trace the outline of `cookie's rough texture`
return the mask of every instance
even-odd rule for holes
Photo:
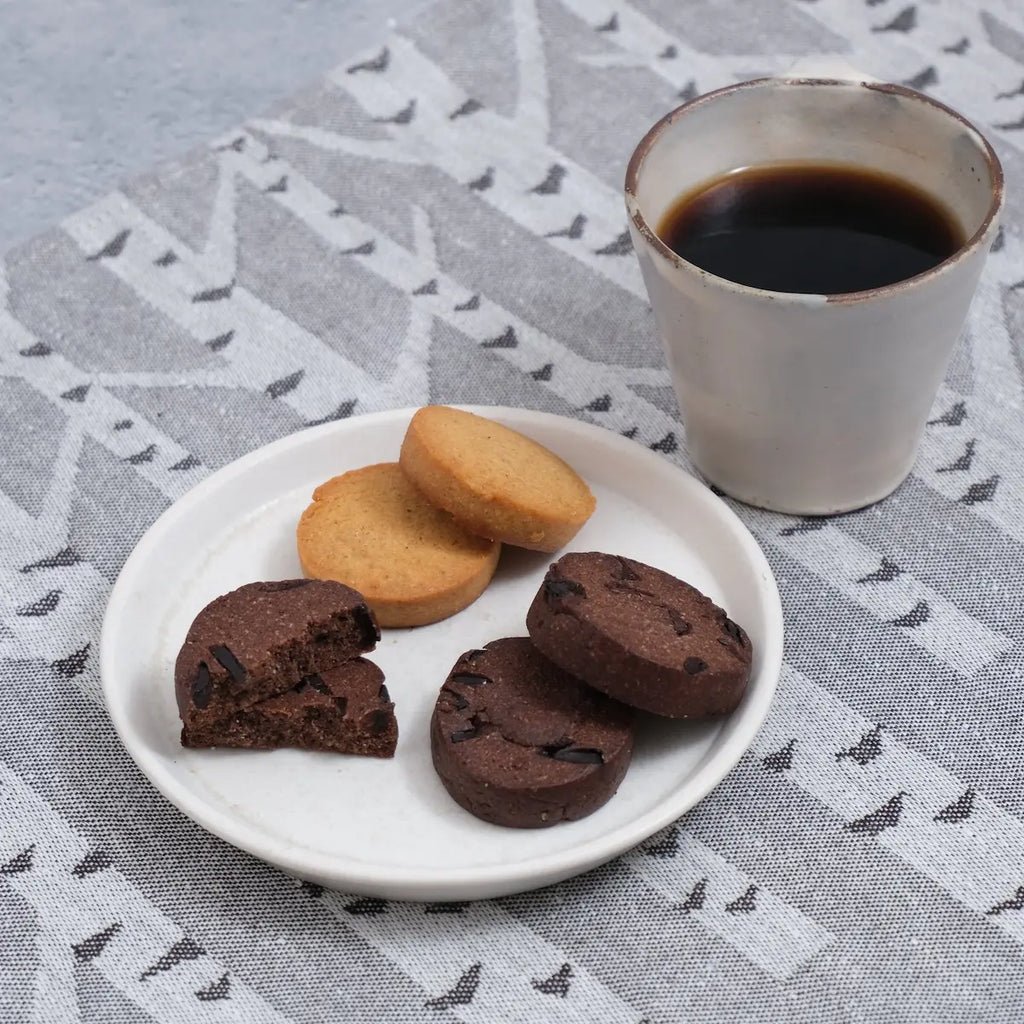
[[[632,706],[673,718],[700,718],[728,713],[738,705],[748,685],[753,650],[748,635],[708,598],[688,584],[656,568],[627,558],[596,552],[566,554],[551,566],[527,614],[527,628],[534,643],[547,657],[592,686]]]
[[[496,639],[483,649],[466,652],[453,667],[437,699],[431,723],[431,744],[434,767],[450,795],[466,810],[494,824],[524,828],[543,827],[584,817],[603,805],[616,791],[629,765],[633,744],[631,710],[584,685],[542,656],[527,637]]]
[[[358,657],[328,671],[309,675],[292,689],[203,725],[182,727],[181,743],[186,747],[226,747],[256,749],[275,749],[286,747],[379,757],[393,757],[398,735],[394,707],[384,683],[384,675],[375,664]]]
[[[362,592],[382,627],[420,626],[443,619],[472,603],[491,581],[500,553],[499,543],[466,532],[443,512],[426,501],[405,477],[397,463],[382,463],[349,472],[325,482],[314,491],[312,502],[302,514],[297,530],[298,557],[307,576],[344,582]]]
[[[294,687],[299,679],[314,672],[322,673],[375,647],[380,635],[376,621],[360,593],[337,582],[297,579],[248,584],[212,600],[194,619],[175,663],[175,687],[179,713],[188,727],[200,727]]]
[[[595,499],[584,481],[567,463],[535,441],[507,427],[471,413],[443,406],[426,406],[415,413],[407,429],[400,455],[401,468],[431,503],[446,510],[461,525],[472,532],[513,545],[544,551],[556,551],[576,534],[595,509]]]

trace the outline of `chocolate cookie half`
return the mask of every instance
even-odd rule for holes
[[[694,587],[658,569],[632,559],[596,552],[566,554],[551,566],[527,614],[527,629],[536,647],[560,667],[607,694],[634,707],[673,718],[699,718],[729,713],[739,704],[750,678],[752,649],[749,637],[724,611]]]
[[[250,583],[215,599],[199,612],[191,626],[175,663],[175,684],[177,703],[183,722],[190,727],[210,725],[231,713],[293,688],[299,680],[312,673],[322,673],[373,648],[381,636],[375,620],[359,592],[335,581],[293,580]]]
[[[544,827],[587,816],[605,803],[616,791],[630,762],[633,745],[631,710],[588,687],[544,658],[526,637],[500,639],[460,656],[440,691],[431,720],[431,745],[434,767],[451,797],[470,813],[495,824],[523,828]]]
[[[393,757],[399,733],[393,707],[380,668],[365,659],[357,658],[325,672],[311,674],[289,691],[228,714],[209,724],[183,727],[181,741],[184,747],[224,747],[258,749],[296,748],[380,757]]]

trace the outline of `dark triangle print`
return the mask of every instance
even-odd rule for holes
[[[931,611],[930,607],[926,601],[921,600],[908,612],[891,621],[892,625],[903,628],[916,628],[927,622],[931,617]]]
[[[454,987],[439,997],[429,1000],[424,1004],[428,1009],[443,1010],[456,1006],[467,1005],[472,1002],[478,986],[482,967],[481,963],[476,963],[463,973]]]
[[[429,279],[429,281],[413,290],[412,294],[415,296],[428,295],[436,295],[438,291],[438,282],[436,278]]]
[[[200,1001],[209,1002],[230,999],[231,982],[229,975],[226,973],[219,979],[202,989],[196,991],[195,995]]]
[[[391,116],[374,118],[375,123],[406,125],[412,122],[415,116],[416,108],[416,99],[414,98],[408,101],[406,106]]]
[[[265,389],[265,393],[274,399],[284,396],[294,390],[300,383],[304,377],[305,373],[305,369],[299,369],[288,375],[272,382]]]
[[[187,936],[175,942],[154,964],[144,970],[140,976],[140,981],[145,981],[159,974],[170,970],[181,963],[195,960],[204,955],[205,950]]]
[[[576,215],[571,223],[568,227],[554,231],[546,233],[544,237],[551,238],[565,237],[571,240],[576,240],[582,237],[587,220],[586,216],[581,213]]]
[[[997,253],[1001,251],[1005,244],[1005,238],[1003,226],[1000,226],[994,239],[990,247],[990,252]]]
[[[595,254],[617,256],[630,254],[633,250],[631,239],[628,231],[624,231],[614,240],[602,248],[595,250]]]
[[[630,439],[635,439],[637,435],[638,431],[638,427],[634,426],[621,431],[621,436]]]
[[[844,825],[843,830],[858,834],[865,834],[873,837],[878,836],[881,832],[898,825],[903,807],[903,798],[909,794],[901,791],[894,796],[877,810]]]
[[[270,194],[277,193],[285,193],[288,189],[288,175],[282,175],[277,181],[266,187],[265,192]]]
[[[454,311],[462,312],[467,311],[474,311],[478,309],[480,305],[480,298],[479,294],[475,294],[463,303],[454,306]]]
[[[966,471],[970,469],[976,449],[977,439],[971,439],[966,443],[964,452],[955,460],[947,466],[940,467],[935,471],[941,473]]]
[[[708,878],[701,878],[694,886],[683,902],[678,908],[685,913],[702,909],[706,900],[708,882]]]
[[[902,575],[903,571],[899,566],[888,558],[883,556],[881,562],[880,568],[856,580],[857,584],[872,584],[890,582]]]
[[[797,740],[793,738],[783,747],[778,750],[763,757],[761,763],[764,769],[780,775],[792,767],[794,752]]]
[[[341,217],[346,214],[346,210],[342,204],[336,204],[329,212],[329,216],[333,218]]]
[[[603,413],[611,410],[612,401],[610,395],[605,394],[594,399],[589,403],[583,407],[581,411],[588,411],[598,413]]]
[[[918,90],[923,90],[930,86],[935,84],[938,80],[938,74],[934,66],[930,65],[902,83],[910,88]]]
[[[994,475],[983,481],[973,483],[959,500],[959,503],[970,506],[976,504],[989,502],[994,498],[1000,479],[999,475]]]
[[[668,44],[658,55],[658,59],[675,59],[678,55],[678,48],[673,44]]]
[[[78,403],[83,403],[88,395],[90,388],[90,384],[83,384],[70,389],[62,393],[60,397],[65,400]]]
[[[870,763],[880,756],[883,750],[881,738],[882,726],[877,724],[874,728],[863,734],[858,742],[853,746],[845,750],[836,753],[835,758],[837,762],[847,759],[852,760],[863,767]]]
[[[539,382],[547,382],[552,379],[553,363],[546,363],[541,367],[529,373],[532,379]]]
[[[110,854],[103,850],[96,850],[88,853],[72,870],[72,875],[80,879],[109,868],[113,863],[113,859]]]
[[[975,790],[969,787],[957,800],[943,808],[934,816],[933,821],[947,823],[956,823],[965,820],[971,816],[974,808]]]
[[[669,432],[661,439],[649,445],[650,449],[656,451],[667,454],[671,454],[678,450],[679,445],[676,436],[674,432]]]
[[[371,255],[375,252],[376,246],[375,240],[371,239],[359,245],[351,248],[339,250],[340,255],[347,255],[366,256]]]
[[[170,466],[170,470],[175,471],[186,471],[198,467],[203,463],[195,456],[189,453],[182,459]]]
[[[197,293],[192,296],[192,302],[197,303],[214,302],[229,299],[235,286],[235,281],[233,280],[226,285],[205,290]]]
[[[131,233],[130,229],[125,229],[121,231],[99,251],[85,258],[89,261],[96,261],[106,258],[117,258],[123,251],[127,241]]]
[[[568,995],[573,974],[572,966],[568,963],[564,963],[557,971],[549,977],[542,980],[532,979],[531,984],[534,989],[544,994],[565,999]]]
[[[757,885],[750,885],[744,893],[725,906],[726,911],[731,914],[744,913],[752,913],[757,909],[756,902],[756,898],[759,888]]]
[[[474,191],[485,191],[493,186],[495,171],[493,167],[488,167],[482,175],[468,183],[468,188]]]
[[[1024,116],[1015,121],[996,123],[994,127],[1001,130],[1017,130],[1024,129]]]
[[[459,902],[440,902],[426,905],[424,912],[427,914],[460,914],[465,911],[467,904]]]
[[[912,5],[904,8],[890,21],[882,25],[872,27],[872,32],[877,32],[896,31],[905,33],[909,32],[916,26],[917,20],[917,7]]]
[[[37,342],[25,349],[19,350],[19,354],[24,357],[35,358],[48,356],[52,353],[52,349],[48,346],[41,342]]]
[[[99,957],[112,938],[122,930],[121,922],[115,922],[99,932],[72,946],[72,950],[76,959],[80,962],[85,963],[89,962]]]
[[[388,904],[386,900],[372,897],[366,897],[355,900],[344,907],[345,911],[350,914],[356,916],[376,916],[388,912]]]
[[[91,642],[65,658],[54,661],[51,666],[58,674],[66,678],[73,678],[84,673],[91,647]]]
[[[116,431],[121,431],[129,429],[133,426],[133,421],[129,419],[123,419],[116,422],[113,429]]]
[[[958,401],[940,417],[928,421],[928,425],[935,425],[958,426],[963,422],[967,415],[966,404],[962,401]]]
[[[153,261],[154,265],[160,267],[167,267],[177,263],[179,258],[173,250],[168,249],[159,257]]]
[[[1015,98],[1017,96],[1024,95],[1024,80],[1022,80],[1021,84],[1014,89],[996,94],[996,100]]]
[[[361,72],[370,72],[379,73],[384,71],[388,68],[390,61],[390,53],[388,48],[384,47],[376,57],[350,66],[345,70],[349,74],[353,74]]]
[[[76,551],[70,547],[65,547],[54,555],[46,557],[21,568],[20,572],[24,574],[30,573],[38,569],[44,569],[68,567],[78,564],[81,560]]]
[[[2,865],[0,865],[0,876],[9,877],[27,872],[32,869],[35,848],[35,844],[32,844]]]
[[[956,43],[948,45],[942,47],[943,52],[956,55],[963,55],[969,49],[970,41],[968,37],[962,36]]]
[[[595,30],[599,32],[614,32],[619,30],[619,23],[617,13],[613,13],[607,21],[599,25],[595,26]]]
[[[332,412],[326,416],[316,420],[309,421],[306,426],[315,426],[334,421],[350,417],[357,405],[358,399],[353,398],[343,402]]]
[[[677,97],[685,103],[694,99],[699,93],[695,79],[690,79],[681,90],[677,93]]]
[[[317,883],[306,881],[302,881],[299,886],[299,891],[311,899],[318,899],[322,897],[325,890],[323,886]]]
[[[559,194],[562,182],[567,173],[566,168],[558,163],[550,165],[544,180],[532,187],[529,191],[535,194],[542,195],[546,195]]]
[[[126,457],[123,461],[133,465],[139,465],[148,463],[152,461],[157,451],[157,446],[151,443],[150,445],[138,452]]]
[[[985,912],[987,916],[997,916],[1008,911],[1015,911],[1024,910],[1024,886],[1018,887],[1014,896],[998,903]]]
[[[669,859],[676,856],[680,848],[678,826],[670,826],[662,838],[641,848],[645,855],[661,859]]]
[[[518,345],[518,339],[515,330],[510,324],[500,336],[481,342],[481,347],[487,349],[515,349]]]
[[[454,111],[449,116],[449,120],[455,120],[458,118],[470,115],[484,108],[483,104],[475,99],[469,98]]]
[[[16,615],[23,617],[45,617],[58,607],[62,593],[61,589],[53,589],[36,601],[16,609]]]
[[[826,517],[805,517],[798,523],[780,530],[779,536],[784,537],[790,537],[802,534],[820,531],[829,523]]]

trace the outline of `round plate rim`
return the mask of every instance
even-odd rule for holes
[[[685,800],[666,799],[643,814],[581,844],[522,861],[443,871],[389,865],[380,869],[364,861],[345,860],[296,847],[283,848],[279,840],[216,807],[179,782],[164,765],[162,758],[149,752],[131,726],[114,677],[117,654],[115,635],[132,581],[173,523],[204,501],[207,495],[270,457],[310,443],[322,435],[347,432],[378,423],[411,418],[417,406],[368,413],[299,430],[244,455],[211,473],[170,505],[146,530],[125,562],[109,595],[100,632],[99,655],[101,684],[107,711],[122,743],[132,760],[159,792],[191,820],[228,843],[294,875],[359,894],[374,895],[387,891],[394,898],[418,900],[443,898],[462,891],[466,900],[521,892],[569,878],[611,860],[678,819],[717,785],[750,747],[770,709],[781,671],[783,651],[783,618],[780,595],[770,565],[753,535],[732,509],[701,482],[642,445],[593,423],[551,413],[509,406],[452,405],[520,428],[542,423],[559,430],[587,434],[619,453],[645,462],[658,473],[675,472],[686,490],[726,526],[757,580],[764,609],[766,634],[761,651],[762,665],[755,684],[733,716],[733,734],[687,782]]]

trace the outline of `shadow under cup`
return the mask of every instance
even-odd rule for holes
[[[925,96],[903,87],[851,81],[766,79],[730,87],[695,99],[658,122],[640,142],[626,170],[626,200],[630,229],[684,421],[689,452],[696,469],[726,493],[756,506],[803,515],[830,514],[865,506],[889,494],[909,473],[932,405],[962,327],[995,231],[1002,200],[1002,174],[997,157],[980,133],[957,113]],[[884,172],[912,183],[941,201],[959,222],[967,243],[928,272],[881,288],[829,296],[764,291],[719,278],[678,257],[654,233],[663,215],[683,193],[738,168],[800,161],[837,164]]]

